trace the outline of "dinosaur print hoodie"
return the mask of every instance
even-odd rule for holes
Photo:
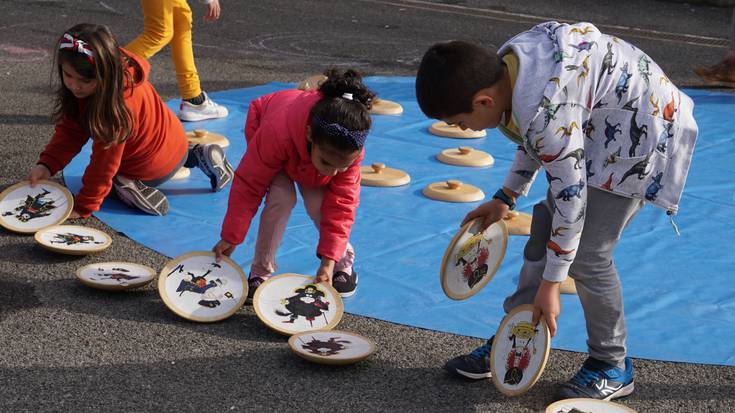
[[[547,244],[547,260],[543,278],[550,281],[561,281],[566,278],[578,247],[586,210],[587,188],[593,187],[626,197],[642,199],[666,210],[671,214],[676,213],[689,168],[698,130],[693,115],[693,101],[673,85],[656,63],[640,49],[618,38],[603,34],[590,23],[565,24],[546,22],[516,36],[500,47],[498,54],[504,55],[511,51],[518,57],[519,67],[512,98],[512,114],[523,139],[503,185],[521,195],[526,195],[540,168],[545,170],[552,198],[553,228],[566,227],[566,231],[555,232]]]

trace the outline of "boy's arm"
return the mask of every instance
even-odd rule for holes
[[[536,177],[540,164],[530,157],[523,146],[518,146],[514,160],[502,186],[510,190],[519,196],[526,196],[529,190]]]
[[[563,112],[557,113],[557,119],[543,128],[544,116],[539,116],[531,126],[531,130],[542,130],[542,132],[530,137],[531,146],[542,147],[537,154],[549,178],[549,190],[551,195],[552,229],[550,239],[547,243],[547,260],[542,279],[553,282],[559,282],[565,279],[576,254],[585,219],[587,192],[586,164],[584,160],[584,136],[579,127],[571,127],[572,123],[581,125],[588,112],[583,105],[566,105]]]
[[[583,117],[587,116],[587,112],[583,105],[567,105],[564,112],[557,113],[557,120],[544,127],[544,116],[538,116],[529,129],[543,131],[531,137],[531,147],[539,149],[537,155],[548,176],[552,211],[552,230],[547,244],[546,263],[541,284],[534,299],[534,323],[543,315],[552,336],[556,335],[557,325],[556,320],[561,310],[559,298],[560,282],[566,278],[577,251],[585,217],[587,195],[586,166],[583,148],[584,138],[581,130],[571,124],[581,125]]]
[[[322,216],[320,227],[320,237],[316,253],[321,257],[325,257],[335,261],[339,261],[346,248],[354,221],[357,207],[359,203],[360,187],[360,163],[364,155],[364,150],[351,166],[344,172],[337,174],[325,188],[321,210]]]

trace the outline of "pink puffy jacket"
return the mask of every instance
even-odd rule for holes
[[[359,203],[360,183],[360,163],[364,156],[364,150],[347,170],[332,177],[319,174],[313,165],[307,148],[306,131],[312,107],[322,98],[318,91],[285,90],[266,95],[251,101],[245,127],[247,149],[236,171],[230,192],[227,212],[224,219],[221,235],[223,240],[236,245],[242,243],[253,218],[274,177],[279,171],[283,171],[294,181],[305,186],[323,186],[325,191],[321,210],[322,216],[317,254],[338,261],[344,254],[354,220],[356,209]]]

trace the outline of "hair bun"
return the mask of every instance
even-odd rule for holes
[[[370,110],[375,94],[368,89],[362,82],[362,77],[357,71],[350,69],[342,72],[335,68],[329,68],[324,73],[327,78],[321,85],[319,89],[323,96],[331,98],[344,98],[344,96],[351,96],[351,100],[358,101]]]

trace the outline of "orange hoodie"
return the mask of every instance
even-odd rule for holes
[[[164,103],[148,80],[150,63],[126,50],[121,49],[141,66],[143,73],[142,79],[136,82],[131,93],[125,89],[125,103],[132,115],[133,120],[132,133],[126,141],[106,148],[102,141],[93,140],[92,152],[89,163],[82,177],[82,187],[75,199],[75,211],[86,218],[99,209],[101,203],[111,190],[113,177],[118,174],[134,179],[153,180],[166,176],[177,166],[188,150],[188,142],[182,125],[176,116]],[[79,153],[91,136],[84,120],[65,117],[56,124],[54,134],[37,161],[47,166],[52,175],[62,169]],[[79,99],[80,115],[85,113],[86,99]]]

